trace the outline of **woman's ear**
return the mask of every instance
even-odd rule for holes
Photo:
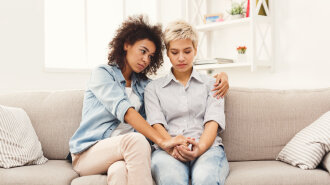
[[[127,51],[129,46],[129,45],[126,41],[124,44],[123,50],[124,48],[124,51]]]

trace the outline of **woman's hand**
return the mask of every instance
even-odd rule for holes
[[[165,151],[171,151],[169,150],[176,146],[181,145],[187,145],[187,138],[182,135],[178,135],[169,139],[165,139],[163,140],[159,143],[157,144]]]
[[[201,148],[199,144],[194,139],[188,138],[187,139],[188,143],[192,144],[192,150],[189,149],[189,147],[181,145],[176,147],[176,150],[177,148],[179,155],[180,153],[179,160],[183,162],[192,161],[196,159],[198,157],[203,153]]]
[[[222,73],[217,74],[214,76],[216,79],[216,83],[214,84],[215,88],[213,89],[212,90],[212,91],[216,91],[213,96],[217,98],[218,100],[221,96],[223,98],[226,94],[229,88],[228,77],[228,75],[224,72],[220,72]]]

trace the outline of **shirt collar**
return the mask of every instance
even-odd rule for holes
[[[119,81],[121,82],[119,83],[125,83],[126,81],[121,71],[121,70],[118,65],[115,65],[114,70],[116,74],[116,77],[117,75]],[[138,77],[136,73],[134,72],[132,72],[132,78],[131,78],[132,80],[132,84],[134,84],[138,82]]]
[[[169,73],[165,78],[164,83],[162,85],[163,88],[168,85],[171,81],[178,82],[178,81],[175,77],[172,71],[172,67]],[[200,75],[197,71],[197,70],[193,68],[190,78],[188,81],[188,84],[191,79],[192,78],[193,78],[202,83],[203,83],[202,79],[201,79]]]
[[[116,76],[118,79],[120,83],[124,83],[125,81],[125,79],[121,71],[121,70],[118,65],[114,65],[113,70],[115,72]]]

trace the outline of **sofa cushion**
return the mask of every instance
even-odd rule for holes
[[[225,103],[226,129],[222,135],[224,145],[228,160],[231,161],[257,160],[274,160],[281,150],[297,132],[304,128],[330,109],[330,88],[309,90],[271,90],[255,89],[231,88],[227,94]]]
[[[105,175],[92,175],[88,176],[85,176],[79,177],[73,180],[71,184],[72,185],[96,185],[94,184],[101,185],[107,185],[107,176]],[[155,181],[153,181],[153,185],[156,185]]]
[[[279,160],[285,162],[294,166],[297,166],[303,169],[313,169],[317,167],[326,153],[330,151],[330,111],[321,116],[320,118],[315,121],[307,127],[303,129],[294,136],[286,146],[282,149],[277,158]]]
[[[15,167],[20,166],[27,165],[44,164],[47,160],[43,155],[41,145],[35,132],[30,120],[28,116],[24,110],[20,108],[9,107],[0,105],[0,155],[0,167],[7,168]]]
[[[279,161],[246,161],[244,162],[230,162],[230,172],[225,184],[226,185],[289,185],[309,185],[313,184],[322,185],[329,185],[330,179],[329,174],[325,171],[321,169],[308,170],[304,170]]]
[[[29,166],[20,167],[8,169],[0,169],[0,177],[1,181],[0,184],[25,185],[70,185],[71,181],[79,175],[75,172],[72,168],[70,163],[65,160],[48,160],[45,164],[41,165]]]
[[[107,185],[107,176],[105,175],[88,175],[90,176],[85,176],[79,177],[73,180],[71,184],[72,185],[96,185],[94,184],[101,185]]]
[[[322,161],[322,167],[328,171],[330,174],[330,152],[326,154]]]
[[[83,99],[83,90],[68,90],[66,91],[34,92],[24,92],[5,94],[0,94],[0,104],[10,106],[23,108],[29,116],[35,130],[41,143],[44,154],[48,159],[65,159],[69,151],[69,140],[70,138],[78,127],[80,123]]]

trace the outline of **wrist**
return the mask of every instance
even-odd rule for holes
[[[165,150],[167,148],[163,145],[165,145],[166,139],[164,138],[158,138],[156,142],[155,143],[161,148]]]
[[[199,153],[198,156],[202,155],[207,149],[206,145],[203,143],[199,143],[198,145],[199,149]]]

